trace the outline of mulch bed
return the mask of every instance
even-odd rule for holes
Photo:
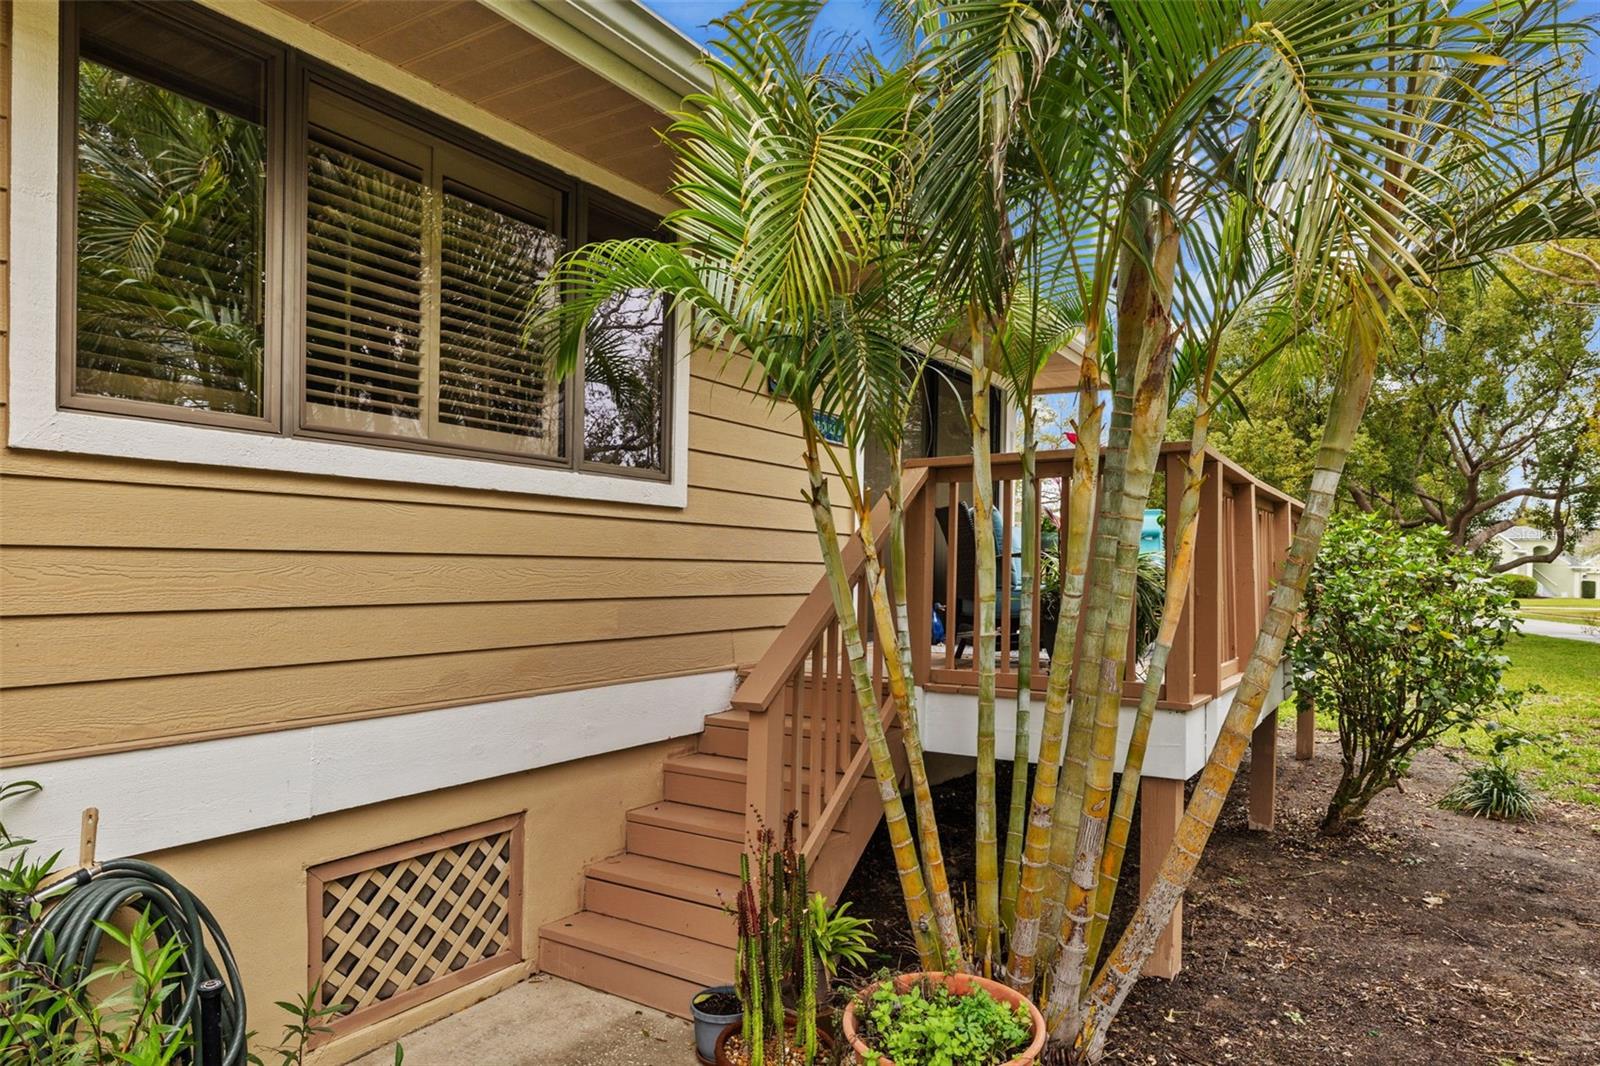
[[[1405,1064],[1600,1063],[1600,808],[1550,803],[1537,825],[1505,825],[1441,811],[1434,804],[1460,771],[1436,751],[1419,757],[1404,792],[1390,791],[1374,804],[1364,828],[1344,840],[1324,840],[1316,828],[1339,772],[1336,740],[1322,735],[1315,760],[1296,763],[1287,733],[1280,742],[1278,828],[1269,835],[1245,829],[1243,770],[1185,903],[1185,968],[1175,981],[1140,981],[1117,1020],[1107,1061],[1125,1063],[1346,1063]],[[880,828],[844,892],[854,912],[874,919],[886,953],[876,962],[901,969],[915,966],[886,837]],[[971,871],[974,778],[968,774],[936,789],[936,807],[952,871]],[[1137,843],[1130,848],[1124,883],[1137,884]],[[1006,797],[1008,764],[1000,763],[1000,797]],[[1118,925],[1132,903],[1127,892]]]

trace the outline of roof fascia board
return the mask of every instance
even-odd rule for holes
[[[696,44],[636,0],[479,0],[484,5],[574,60],[667,115],[679,109],[683,96],[709,88],[709,77],[699,62],[702,52]]]

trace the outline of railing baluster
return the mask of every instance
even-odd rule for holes
[[[1196,610],[1193,566],[1188,577],[1189,586],[1169,656],[1162,698],[1186,705],[1193,701],[1195,688],[1193,638]],[[1178,543],[1178,518],[1181,510],[1188,467],[1187,453],[1173,450],[1164,457],[1166,476],[1166,512],[1165,535],[1166,571],[1169,576],[1173,573]]]
[[[1012,592],[1011,585],[1011,574],[1013,515],[1013,495],[1017,482],[1001,481],[999,485],[999,497],[1001,504],[1001,534],[996,545],[997,552],[996,569],[997,611],[996,621],[999,640],[999,648],[997,672],[1001,674],[1010,673],[1015,684],[1011,663],[1012,642],[1010,629]]]
[[[959,520],[958,513],[960,504],[959,483],[953,478],[948,482],[946,513],[946,545],[945,643],[947,668],[952,669],[956,668],[956,630],[959,616],[957,579],[959,551]]]
[[[811,711],[807,718],[810,729],[810,761],[814,772],[824,764],[824,747],[828,738],[827,726],[829,717],[822,696],[823,689],[822,660],[823,647],[819,644],[813,648],[811,663]],[[810,823],[814,823],[819,819],[825,799],[820,789],[813,789]],[[827,780],[824,773],[821,780]]]

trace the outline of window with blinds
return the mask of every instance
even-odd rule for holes
[[[543,224],[485,205],[483,196],[457,183],[447,181],[442,202],[440,254],[440,296],[438,418],[441,437],[491,448],[508,448],[537,455],[558,456],[562,445],[560,391],[544,352],[533,338],[524,335],[532,295],[555,261],[561,243]]]
[[[305,337],[302,424],[320,430],[421,440],[437,445],[555,459],[564,455],[562,390],[540,345],[525,329],[537,290],[562,250],[563,199],[558,191],[516,171],[435,140],[372,109],[312,85],[306,153]]]
[[[152,5],[83,1],[63,9],[72,119],[64,131],[73,164],[62,177],[75,258],[63,281],[62,405],[265,432],[665,477],[671,329],[665,303],[645,290],[620,294],[591,321],[584,358],[565,379],[556,376],[553,352],[528,328],[542,284],[570,242],[654,235],[653,220],[525,159],[192,4]]]
[[[336,147],[329,135],[314,132],[307,149],[304,387],[308,424],[388,435],[422,436],[425,385],[423,359],[424,309],[429,268],[424,239],[428,210],[428,192],[417,171],[392,161],[383,166]]]

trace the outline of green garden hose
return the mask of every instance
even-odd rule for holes
[[[149,913],[151,920],[159,922],[157,936],[176,939],[181,947],[181,987],[163,1003],[163,1021],[199,1035],[201,985],[226,978],[219,1002],[223,1039],[221,1060],[202,1062],[199,1066],[244,1066],[246,1059],[245,1003],[235,962],[224,934],[209,909],[185,887],[160,868],[134,859],[110,860],[80,872],[38,895],[42,902],[66,892],[47,909],[28,945],[26,962],[43,967],[47,940],[54,944],[54,956],[47,965],[69,986],[93,970],[104,934],[97,922],[111,922],[122,908]],[[215,949],[215,956],[206,944],[207,932]]]

